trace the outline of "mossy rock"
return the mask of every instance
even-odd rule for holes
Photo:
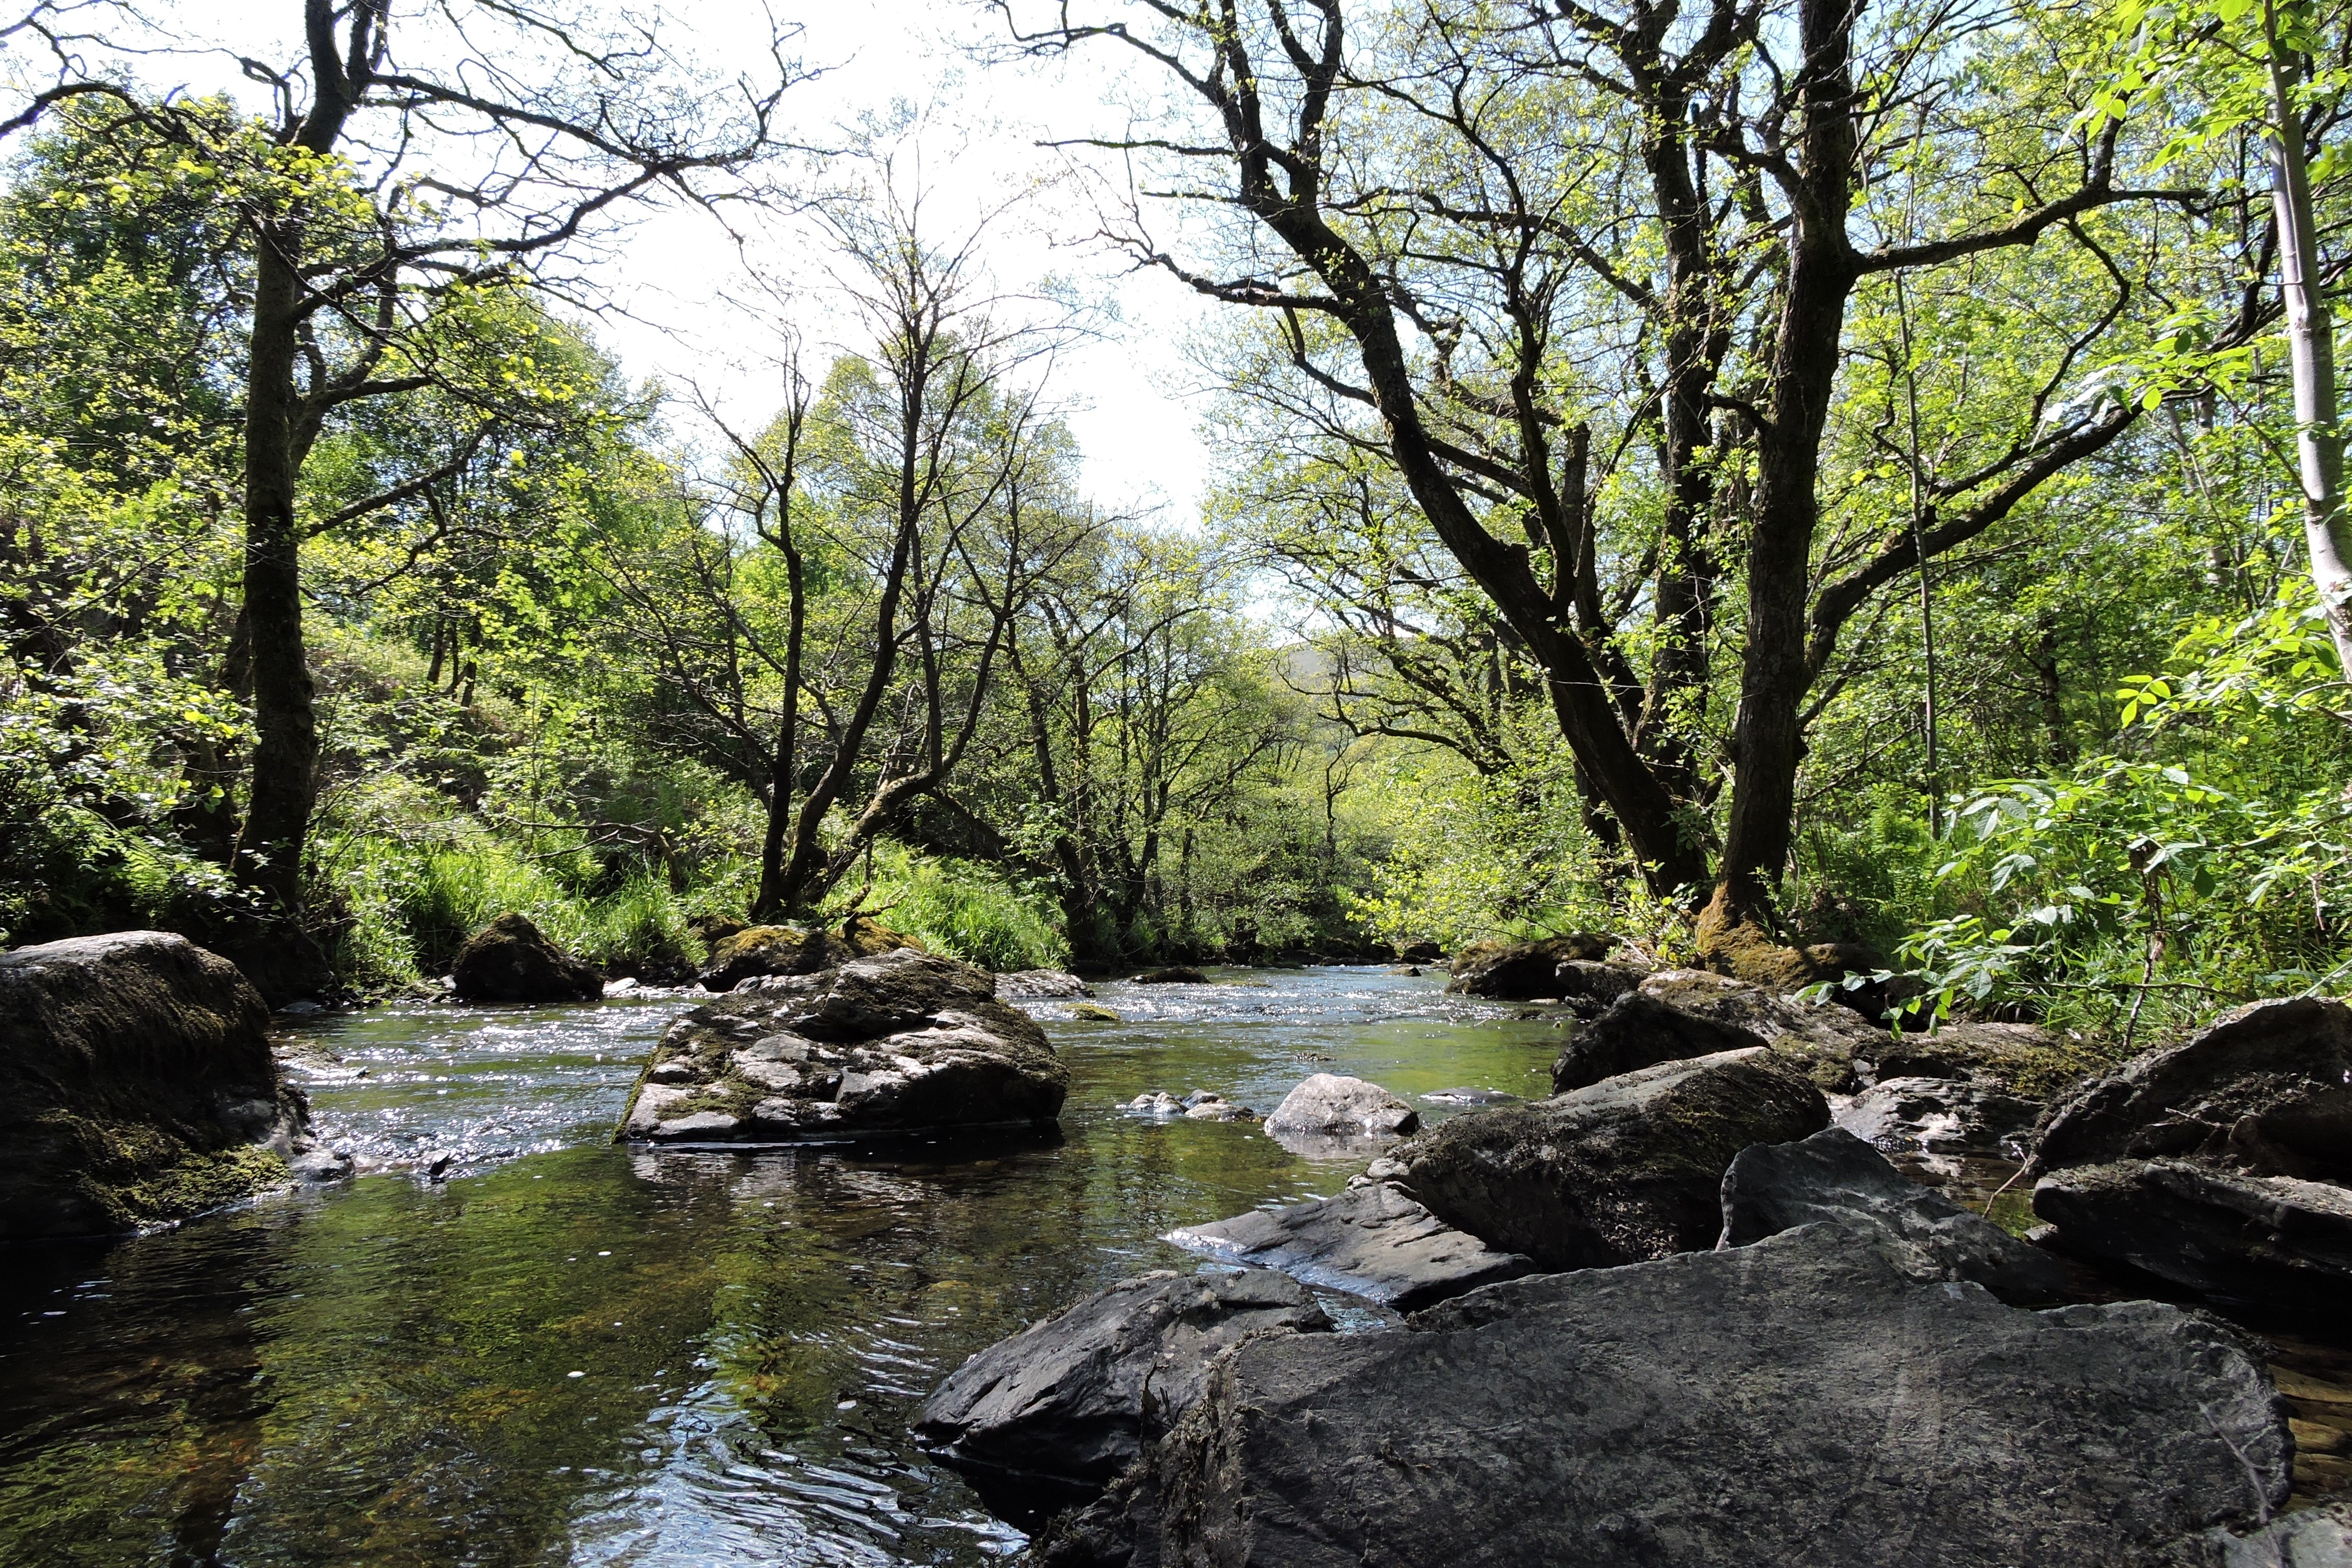
[[[2107,1068],[2107,1060],[2093,1049],[2032,1025],[1963,1022],[1948,1024],[1935,1033],[1905,1033],[1880,1049],[1874,1076],[1881,1081],[1905,1078],[1963,1079],[2025,1100],[2048,1101],[2073,1085]]]
[[[779,925],[746,927],[713,943],[709,962],[698,978],[706,990],[726,993],[748,978],[814,973],[853,959],[904,949],[926,952],[924,944],[860,914],[846,921],[838,931]]]
[[[458,997],[470,1002],[528,1003],[593,1000],[602,995],[603,979],[600,972],[561,950],[526,917],[519,913],[501,914],[468,940],[457,955],[451,970]]]
[[[8,1124],[0,1129],[0,1241],[116,1234],[173,1222],[248,1196],[287,1179],[282,1152],[306,1119],[301,1096],[284,1081],[267,1038],[268,1013],[261,998],[235,965],[173,933],[135,931],[51,942],[0,955],[0,1100]]]

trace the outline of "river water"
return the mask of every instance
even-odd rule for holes
[[[0,1283],[0,1563],[11,1568],[296,1564],[965,1564],[1002,1559],[1024,1542],[905,1435],[913,1407],[969,1353],[1125,1275],[1198,1262],[1155,1238],[1171,1228],[1339,1189],[1361,1162],[1318,1163],[1287,1153],[1246,1122],[1152,1121],[1120,1109],[1139,1093],[1208,1089],[1264,1111],[1313,1071],[1377,1080],[1439,1121],[1453,1108],[1420,1097],[1459,1087],[1540,1097],[1561,1035],[1556,1023],[1442,993],[1440,978],[1325,968],[1216,972],[1210,985],[1098,987],[1121,1025],[1070,1021],[1066,1005],[1034,1004],[1073,1074],[1058,1145],[906,1146],[887,1157],[836,1152],[653,1152],[609,1142],[637,1068],[685,998],[501,1010],[402,1005],[314,1023],[294,1043],[320,1135],[383,1171],[108,1247],[16,1249]]]

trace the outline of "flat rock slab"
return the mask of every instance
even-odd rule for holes
[[[901,948],[812,975],[771,977],[681,1015],[666,1032],[629,1104],[619,1138],[661,1143],[776,1143],[940,1131],[1052,1128],[1066,1093],[1068,1075],[1034,1019],[994,999],[992,975],[954,961]]]
[[[2126,1264],[2195,1290],[2229,1299],[2266,1302],[2332,1316],[2339,1323],[2352,1297],[2352,1192],[2341,1185],[2287,1177],[2252,1175],[2183,1160],[2129,1161],[2066,1169],[2039,1180],[2032,1194],[2035,1214],[2055,1226],[2066,1247]]]
[[[1107,1497],[1049,1531],[1038,1554],[1052,1568],[1090,1563],[1210,1563],[1256,1568],[1702,1568],[2176,1564],[2202,1560],[2209,1528],[2264,1521],[2289,1492],[2292,1444],[2258,1353],[2225,1325],[2149,1301],[2020,1311],[1970,1285],[1920,1281],[1851,1232],[1808,1226],[1745,1248],[1501,1283],[1414,1316],[1405,1332],[1294,1337],[1242,1344],[1214,1367],[1200,1404]]]
[[[1748,1144],[1792,1142],[1829,1125],[1829,1107],[1819,1090],[1791,1065],[1761,1047],[1655,1066],[1533,1104],[1483,1109],[1460,1114],[1391,1153],[1407,1189],[1443,1221],[1501,1251],[1525,1254],[1545,1270],[1607,1267],[1714,1247],[1721,1230],[1720,1184],[1733,1158]]]
[[[1970,1280],[2013,1302],[2048,1302],[2063,1295],[2066,1280],[2059,1262],[1937,1192],[1908,1180],[1878,1152],[1842,1128],[1832,1127],[1797,1142],[1749,1147],[1733,1159],[1721,1185],[1724,1229],[1719,1247],[1742,1247],[1800,1226],[1823,1222],[1873,1227],[1881,1233],[1917,1279]]]
[[[1412,1107],[1382,1087],[1360,1079],[1333,1074],[1314,1074],[1294,1088],[1265,1121],[1265,1133],[1295,1152],[1312,1154],[1344,1153],[1374,1142],[1388,1141],[1419,1131],[1421,1118]]]
[[[1278,1269],[1311,1284],[1351,1293],[1399,1310],[1414,1310],[1486,1284],[1533,1273],[1536,1265],[1525,1256],[1495,1250],[1477,1238],[1446,1226],[1396,1184],[1368,1181],[1335,1196],[1173,1231],[1164,1240],[1223,1260]]]
[[[993,1486],[997,1500],[1066,1500],[1074,1491],[1089,1495],[1126,1467],[1201,1395],[1213,1357],[1249,1335],[1276,1331],[1328,1331],[1330,1321],[1299,1284],[1278,1272],[1248,1269],[1186,1276],[1163,1270],[1124,1280],[971,1356],[918,1410],[912,1428],[934,1455]]]
[[[2004,1146],[2029,1134],[2044,1106],[1969,1079],[1924,1078],[1885,1079],[1857,1095],[1835,1114],[1836,1124],[1883,1151],[1935,1154],[2002,1154]]]
[[[1629,989],[1590,1023],[1576,1030],[1551,1068],[1553,1093],[1566,1093],[1612,1078],[1663,1063],[1766,1046],[1768,1037],[1743,1026],[1680,1008],[1658,998]]]

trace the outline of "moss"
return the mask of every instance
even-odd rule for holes
[[[103,1220],[105,1230],[121,1232],[180,1220],[242,1200],[286,1181],[284,1161],[265,1147],[240,1144],[215,1150],[198,1149],[169,1131],[142,1121],[103,1122],[58,1110],[37,1119],[29,1131],[55,1152],[49,1178],[61,1195],[68,1194]]]

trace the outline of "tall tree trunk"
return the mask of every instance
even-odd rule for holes
[[[300,316],[299,229],[289,225],[266,227],[257,252],[248,368],[245,464],[244,617],[248,630],[256,732],[249,800],[235,861],[239,880],[265,894],[281,918],[295,919],[300,912],[302,861],[315,794],[318,749],[313,685],[307,665],[300,587],[293,425],[297,398],[293,370]]]
[[[1742,927],[1774,924],[1773,896],[1791,847],[1796,773],[1802,751],[1801,703],[1812,678],[1805,649],[1812,546],[1818,517],[1819,456],[1839,361],[1843,315],[1859,271],[1845,231],[1856,137],[1850,51],[1855,0],[1802,0],[1799,25],[1807,73],[1799,89],[1804,128],[1800,142],[1801,186],[1789,247],[1789,272],[1771,365],[1769,422],[1759,434],[1754,521],[1748,566],[1748,641],[1734,740],[1734,793],[1715,896],[1703,921],[1702,941],[1728,936]]]
[[[781,544],[787,564],[788,617],[782,708],[771,769],[770,796],[762,847],[760,883],[751,913],[755,922],[775,919],[785,909],[785,850],[797,763],[797,735],[805,614],[804,565],[801,552],[787,531]]]
[[[2301,112],[2296,105],[2297,65],[2280,39],[2276,6],[2267,0],[2263,10],[2273,118],[2268,138],[2280,255],[2281,277],[2290,344],[2300,479],[2305,500],[2305,531],[2311,569],[2343,673],[2352,679],[2352,575],[2343,496],[2343,444],[2333,351],[2332,316],[2320,284],[2320,266]]]

